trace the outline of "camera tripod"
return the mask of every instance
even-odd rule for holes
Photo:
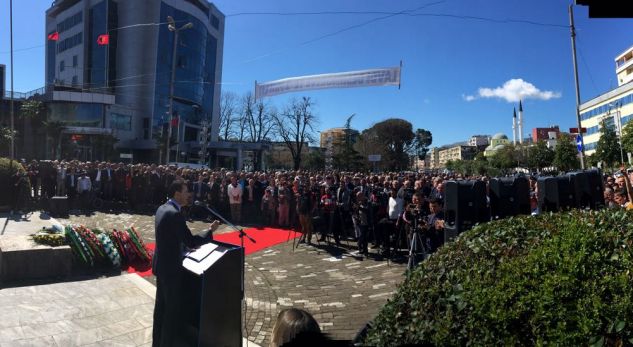
[[[424,260],[428,254],[425,249],[425,245],[418,229],[418,221],[415,217],[413,227],[413,232],[412,232],[410,245],[408,257],[407,269],[412,270],[416,267],[420,260]]]

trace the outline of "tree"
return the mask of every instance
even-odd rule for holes
[[[577,149],[569,134],[561,133],[558,138],[557,145],[554,152],[555,153],[554,158],[553,164],[561,171],[567,171],[579,168],[579,162],[577,154]]]
[[[223,92],[221,95],[220,106],[219,121],[220,139],[226,141],[235,134],[233,128],[236,121],[236,113],[238,98],[237,94],[233,92]]]
[[[275,124],[274,117],[276,113],[276,110],[260,100],[259,102],[255,103],[253,110],[244,114],[245,118],[245,122],[247,127],[246,132],[246,139],[251,142],[258,143],[268,139],[270,134],[274,128]],[[253,166],[255,170],[259,170],[261,165],[261,151],[255,151]]]
[[[311,151],[307,156],[305,159],[303,167],[310,170],[322,170],[325,166],[325,157],[323,153],[321,151],[317,150],[318,151]]]
[[[415,136],[412,130],[412,124],[404,119],[391,118],[375,124],[369,129],[363,132],[366,136],[376,142],[379,147],[377,150],[383,152],[384,154],[382,159],[386,168],[390,170],[400,170],[407,169],[409,162],[407,151],[411,149]]]
[[[555,154],[554,151],[547,147],[547,143],[544,141],[538,141],[535,146],[529,147],[529,151],[528,164],[531,168],[536,168],[538,171],[542,168],[552,166],[554,159]]]
[[[249,120],[253,118],[253,115],[255,107],[255,100],[251,92],[249,92],[242,97],[241,102],[241,112],[239,116],[236,120],[235,124],[237,124],[238,129],[235,131],[238,141],[244,141],[248,134],[248,124]]]
[[[633,153],[633,122],[628,122],[623,128],[621,142],[622,140],[622,145],[624,152],[629,153]]]
[[[314,127],[318,121],[316,117],[313,113],[314,103],[309,97],[303,97],[301,100],[293,99],[282,114],[275,114],[273,118],[275,122],[277,133],[279,137],[289,150],[293,159],[294,165],[294,169],[297,170],[301,167],[302,153],[304,147],[314,140]]]
[[[32,157],[33,155],[32,151],[34,147],[35,136],[32,132],[33,127],[33,123],[35,123],[35,128],[40,128],[41,116],[45,114],[45,106],[41,101],[33,100],[27,100],[21,106],[18,115],[22,122],[22,149],[23,151],[21,155],[24,156]]]
[[[412,146],[414,151],[418,158],[418,159],[422,160],[425,158],[433,139],[431,132],[425,129],[418,128],[415,133],[415,138]]]
[[[337,169],[348,170],[360,170],[364,165],[363,157],[354,147],[355,142],[357,141],[358,133],[351,128],[351,122],[355,114],[348,117],[344,125],[345,139],[335,151],[332,160],[333,167]]]
[[[59,121],[44,121],[43,126],[47,137],[53,141],[54,146],[51,152],[53,158],[59,159],[61,155],[60,151],[61,143],[61,136],[65,128],[64,123]]]
[[[596,151],[597,158],[601,161],[605,162],[608,167],[613,167],[615,163],[619,162],[620,158],[620,153],[619,142],[616,134],[612,124],[608,124],[604,118],[601,123],[602,133],[599,139],[597,144]]]
[[[496,151],[496,153],[490,157],[490,162],[491,166],[503,171],[508,170],[512,168],[517,167],[519,163],[518,152],[519,152],[515,146],[511,144],[507,144],[502,148]]]

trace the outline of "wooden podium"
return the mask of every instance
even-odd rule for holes
[[[242,346],[242,309],[241,304],[243,296],[242,278],[243,264],[243,248],[233,245],[214,241],[186,254],[182,265],[186,271],[183,280],[183,293],[191,293],[184,297],[182,310],[184,331],[183,332],[187,346]]]

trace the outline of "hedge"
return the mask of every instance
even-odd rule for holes
[[[578,211],[511,218],[479,225],[461,235],[457,240],[443,247],[407,275],[392,299],[381,309],[368,332],[365,344],[375,346],[391,346],[409,344],[448,346],[481,345],[492,346],[503,345],[610,346],[633,345],[633,213],[622,210],[603,210],[599,211]]]
[[[16,190],[14,186],[14,180],[12,176],[15,174],[16,170],[18,170],[22,173],[27,173],[19,162],[14,160],[12,164],[10,159],[0,157],[0,193],[0,206],[10,206],[12,203],[12,199],[13,195]],[[30,190],[30,184],[27,178],[23,182],[25,185],[24,190]]]

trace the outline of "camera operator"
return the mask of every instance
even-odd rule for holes
[[[429,201],[429,206],[430,212],[426,218],[426,222],[423,228],[425,229],[428,238],[430,242],[430,253],[434,252],[443,244],[444,236],[444,223],[443,200],[436,198],[431,198]]]
[[[367,199],[362,191],[357,191],[355,196],[356,198],[356,202],[352,204],[352,217],[354,221],[357,241],[359,255],[360,254],[367,256],[368,254],[368,245],[367,238],[369,223],[369,205]]]

